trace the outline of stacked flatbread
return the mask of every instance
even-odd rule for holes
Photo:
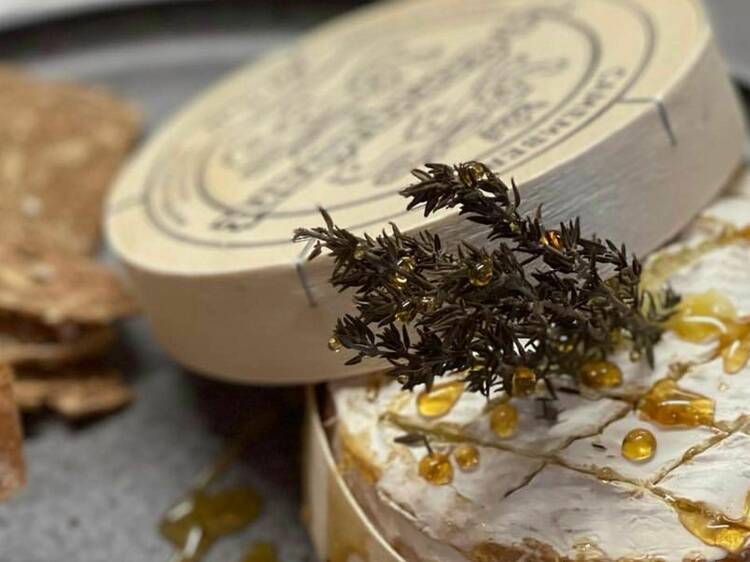
[[[335,383],[329,386],[337,418],[332,444],[341,470],[358,501],[396,550],[409,561],[543,562],[582,560],[611,561],[674,561],[747,560],[750,546],[750,365],[729,375],[716,340],[688,341],[670,330],[656,348],[656,368],[651,371],[643,361],[632,363],[625,352],[612,359],[622,370],[623,384],[603,392],[576,387],[571,392],[559,387],[557,401],[496,396],[489,404],[483,396],[463,391],[445,414],[427,418],[418,406],[420,392],[402,392],[397,384],[382,378]],[[747,338],[750,292],[750,180],[743,178],[733,192],[721,199],[696,220],[681,240],[663,250],[648,263],[645,283],[668,281],[686,297],[713,291],[732,302],[742,327],[737,338]],[[697,423],[665,425],[646,414],[643,396],[660,384],[675,386],[683,397],[662,406],[665,412],[683,412],[685,408],[708,408],[712,411]],[[652,458],[638,462],[627,460],[620,451],[624,437],[635,428],[650,430],[658,443]],[[516,433],[502,438],[492,427],[492,411],[506,400],[517,409]],[[427,457],[447,461],[446,472],[420,472],[420,463]],[[729,343],[735,352],[750,344],[748,338]],[[425,437],[436,458],[415,435]],[[466,451],[478,456],[466,464]],[[459,375],[445,379],[461,385]]]
[[[0,501],[9,497],[25,483],[25,466],[22,454],[22,434],[16,405],[13,398],[12,377],[12,370],[6,366],[0,366]]]
[[[137,136],[139,117],[131,107],[104,92],[88,87],[45,83],[7,66],[0,68],[0,497],[22,483],[21,441],[13,399],[23,411],[51,408],[72,419],[105,412],[126,404],[132,397],[120,374],[102,359],[113,339],[112,322],[133,312],[134,304],[111,271],[95,261],[94,255],[99,248],[101,206],[107,188]]]

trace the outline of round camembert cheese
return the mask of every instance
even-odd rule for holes
[[[691,336],[689,323],[667,331],[656,349],[654,370],[623,353],[611,359],[622,370],[622,385],[598,392],[581,386],[558,389],[558,399],[491,397],[461,391],[461,376],[447,376],[427,394],[421,389],[406,393],[392,380],[376,376],[332,383],[328,387],[335,413],[332,443],[340,472],[364,511],[403,560],[453,562],[653,561],[678,562],[745,560],[750,550],[750,371],[747,361],[750,338],[750,177],[741,177],[732,191],[702,213],[679,240],[662,250],[647,263],[644,283],[670,283],[688,303],[710,296],[727,329],[701,341]],[[622,444],[634,430],[648,430],[657,446],[637,463],[623,456]],[[511,405],[516,413],[512,432],[496,432],[497,408]],[[426,415],[419,402],[443,388],[440,415]],[[647,407],[664,387],[672,390],[653,411]],[[412,434],[422,435],[428,444],[412,439],[408,445],[396,443],[396,438]],[[711,317],[696,320],[711,324]]]

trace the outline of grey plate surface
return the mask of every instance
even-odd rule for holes
[[[243,421],[270,409],[278,411],[280,418],[273,428],[256,438],[219,488],[233,481],[247,482],[260,492],[265,502],[261,518],[246,531],[218,542],[205,562],[240,562],[244,549],[255,540],[272,540],[278,547],[281,561],[313,560],[312,550],[299,520],[299,429],[301,406],[299,390],[251,389],[207,381],[182,370],[157,349],[142,318],[122,326],[122,342],[114,357],[135,387],[138,397],[133,406],[103,419],[77,427],[49,417],[27,421],[28,488],[17,498],[0,506],[0,562],[162,562],[171,558],[172,548],[157,534],[157,522],[166,509],[188,491],[198,472],[214,460],[228,437]],[[143,107],[149,131],[219,76],[269,50],[285,44],[307,28],[351,7],[344,0],[333,2],[216,2],[162,5],[53,20],[0,33],[0,59],[17,63],[45,76],[104,85]]]

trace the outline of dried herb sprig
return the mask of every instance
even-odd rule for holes
[[[438,235],[425,231],[412,235],[401,233],[395,224],[378,236],[357,236],[337,226],[324,209],[325,227],[296,230],[295,240],[316,240],[311,260],[328,248],[334,261],[331,283],[341,291],[353,288],[356,314],[347,314],[337,322],[329,345],[335,350],[344,347],[356,353],[346,364],[357,364],[367,357],[384,358],[393,366],[392,372],[407,389],[423,383],[430,387],[435,378],[452,371],[465,371],[469,389],[489,395],[495,389],[517,394],[526,394],[543,379],[554,396],[550,376],[576,377],[585,361],[605,359],[618,345],[631,345],[633,358],[644,356],[653,365],[653,347],[663,333],[659,325],[679,299],[670,290],[659,298],[639,290],[641,263],[612,241],[582,237],[579,219],[560,225],[558,230],[548,230],[542,222],[541,208],[531,215],[520,212],[521,195],[515,184],[507,185],[482,163],[470,162],[454,166],[434,163],[412,173],[418,181],[400,192],[409,200],[408,209],[422,207],[426,216],[445,208],[457,208],[467,220],[486,226],[491,249],[462,242],[453,250],[446,249]]]

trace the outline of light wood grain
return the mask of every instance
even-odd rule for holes
[[[430,160],[453,162],[482,158],[505,178],[516,178],[530,208],[543,202],[548,224],[582,215],[585,229],[623,242],[642,255],[674,235],[718,192],[741,160],[744,121],[700,5],[692,0],[614,2],[609,0],[558,1],[418,0],[376,5],[323,27],[293,48],[256,63],[225,80],[185,110],[150,142],[120,179],[107,204],[107,234],[113,250],[123,263],[163,345],[181,362],[213,376],[254,383],[290,383],[340,377],[377,369],[374,363],[344,368],[345,353],[331,354],[325,344],[335,317],[352,308],[348,295],[337,295],[326,281],[331,266],[326,259],[306,263],[304,247],[289,242],[294,227],[321,224],[315,207],[325,205],[339,225],[376,233],[392,219],[405,231],[431,227],[451,242],[462,238],[481,243],[483,233],[450,212],[425,219],[419,212],[403,214],[404,201],[395,192],[409,181],[408,170]]]
[[[369,562],[404,562],[403,558],[384,539],[358,504],[338,471],[324,430],[312,387],[308,387],[307,391],[303,463],[303,522],[307,529],[319,560],[328,560],[332,562],[346,562],[364,551]]]

